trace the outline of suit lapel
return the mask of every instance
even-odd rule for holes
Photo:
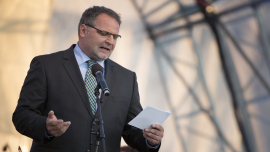
[[[115,69],[113,63],[110,59],[107,59],[105,62],[105,80],[109,89],[110,89],[110,92],[113,92],[111,91],[113,88],[113,86],[115,74],[113,73],[115,73]],[[101,110],[102,110],[106,103],[107,102],[111,95],[107,97],[103,94],[101,96],[102,101],[101,106]]]
[[[75,45],[72,45],[69,49],[65,51],[63,56],[64,62],[63,60],[63,65],[72,81],[78,92],[79,93],[82,100],[88,111],[88,112],[91,116],[93,118],[92,110],[91,109],[88,98],[84,82],[82,78],[82,76],[77,62],[74,54],[74,50]]]

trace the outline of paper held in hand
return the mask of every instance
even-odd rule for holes
[[[171,112],[169,111],[165,111],[154,108],[153,107],[147,106],[143,111],[138,114],[135,118],[128,123],[130,125],[139,128],[143,130],[146,128],[151,128],[151,125],[154,124],[160,124],[160,125],[170,116]]]

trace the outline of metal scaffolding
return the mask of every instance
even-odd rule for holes
[[[239,130],[242,136],[243,146],[243,150],[249,152],[256,152],[258,150],[254,135],[254,130],[250,121],[250,115],[247,106],[248,102],[244,95],[246,89],[251,86],[255,79],[265,91],[267,95],[270,95],[270,85],[269,81],[270,65],[270,53],[269,34],[266,29],[259,11],[262,4],[267,4],[268,0],[242,0],[235,4],[231,5],[227,4],[234,2],[230,0],[196,0],[191,1],[179,0],[165,0],[147,10],[148,5],[153,1],[149,0],[132,0],[132,1],[142,20],[150,37],[153,41],[155,45],[155,56],[167,101],[172,113],[177,130],[177,134],[181,142],[183,152],[188,152],[189,150],[185,139],[181,133],[180,129],[185,129],[190,132],[200,135],[200,133],[189,126],[183,127],[177,122],[184,117],[192,117],[200,113],[204,113],[208,118],[214,127],[218,137],[217,141],[213,140],[213,142],[218,142],[220,151],[226,151],[225,149],[235,152],[238,151],[231,144],[231,142],[224,136],[216,117],[216,110],[214,104],[214,100],[210,92],[205,79],[205,72],[203,68],[202,53],[194,35],[194,27],[201,24],[206,24],[208,25],[217,45],[224,76],[227,84]],[[196,81],[192,84],[188,83],[184,75],[183,71],[179,71],[174,63],[177,62],[169,53],[166,49],[166,44],[174,42],[187,37],[191,40],[191,44],[197,65],[189,65],[191,69],[196,70]],[[173,106],[169,88],[168,87],[166,77],[164,73],[164,65],[159,61],[164,60],[168,66],[180,80],[188,92],[187,96],[191,96],[193,102],[197,105],[198,109],[193,111],[185,116],[179,116],[177,113],[178,107]],[[261,47],[258,47],[232,34],[228,28],[230,24],[246,19],[247,18],[254,18],[257,22],[259,34],[259,43]],[[232,51],[228,43],[235,48],[234,50],[238,53],[252,71],[253,75],[249,80],[247,84],[243,85],[239,79],[239,72],[236,67],[238,63],[233,59]],[[251,60],[243,46],[244,45],[251,47],[255,47],[257,51],[262,58],[262,62],[258,67],[257,62]],[[207,108],[203,106],[200,98],[196,92],[196,88],[200,83],[203,91],[206,96],[210,106]],[[248,9],[250,13],[244,16],[228,17]],[[166,12],[162,10],[172,4],[179,9]],[[163,13],[164,18],[153,20],[151,17],[159,14]],[[262,66],[266,67],[267,72],[262,72]],[[193,19],[195,15],[200,16],[195,19]]]

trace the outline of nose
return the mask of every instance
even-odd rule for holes
[[[111,35],[106,39],[106,43],[107,42],[111,44],[114,44],[115,42],[114,37],[113,39],[113,35]]]

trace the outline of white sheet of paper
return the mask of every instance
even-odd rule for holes
[[[143,110],[143,111],[138,114],[135,118],[128,123],[128,124],[141,129],[144,130],[146,128],[151,128],[151,125],[154,124],[160,124],[160,125],[170,116],[171,112],[169,111],[165,111],[161,110],[148,106]]]

